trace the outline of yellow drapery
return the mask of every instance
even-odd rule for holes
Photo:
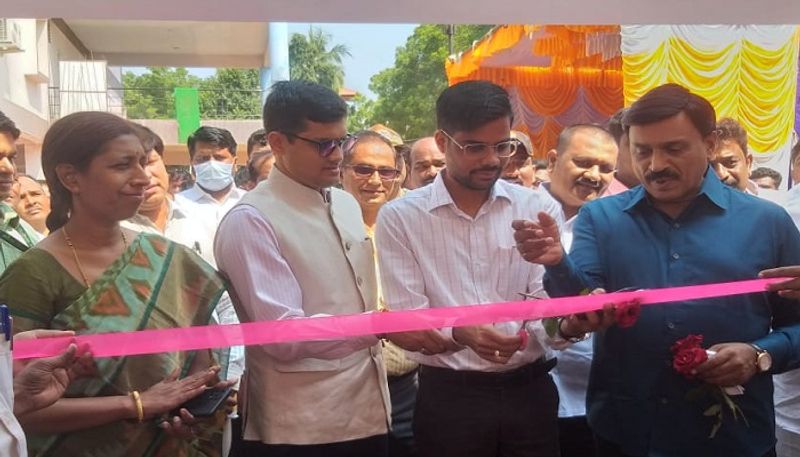
[[[673,34],[651,51],[628,55],[623,53],[624,96],[626,107],[649,90],[662,84],[672,82],[680,84],[709,100],[715,107],[718,117],[730,117],[739,121],[747,131],[749,148],[756,153],[774,152],[788,142],[794,126],[794,108],[796,100],[798,49],[800,45],[800,33],[796,29],[794,35],[783,45],[774,49],[765,49],[745,39],[740,39],[712,49],[702,49]]]

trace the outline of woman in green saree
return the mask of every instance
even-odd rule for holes
[[[146,156],[133,124],[109,113],[82,112],[66,116],[53,124],[45,136],[42,152],[42,164],[52,198],[52,211],[47,220],[50,235],[11,265],[0,278],[0,302],[7,303],[12,312],[16,332],[37,328],[68,329],[80,334],[208,325],[214,308],[226,286],[220,276],[194,252],[157,235],[140,234],[120,228],[119,221],[133,217],[143,199],[150,181],[145,169]],[[217,455],[220,450],[214,441],[221,430],[221,423],[198,422],[183,409],[178,416],[166,416],[177,407],[218,382],[219,368],[208,351],[192,353],[176,353],[97,359],[95,375],[74,382],[61,400],[47,408],[24,417],[22,422],[29,434],[29,448],[31,456],[142,457]]]

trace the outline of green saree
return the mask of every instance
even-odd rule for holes
[[[224,282],[214,269],[189,249],[157,235],[140,234],[120,257],[87,289],[68,273],[49,253],[37,248],[29,250],[7,269],[0,279],[0,302],[7,303],[14,317],[15,332],[38,328],[72,329],[79,334],[184,327],[208,324],[212,318],[212,312],[225,288]],[[153,421],[140,424],[133,421],[120,421],[89,429],[49,436],[29,436],[29,451],[32,456],[85,457],[112,457],[215,456],[219,454],[219,437],[222,425],[210,427],[192,443],[165,435]],[[152,355],[96,359],[99,376],[75,380],[64,397],[96,397],[124,395],[133,390],[144,391],[178,369],[186,375],[195,355],[191,353],[165,353]]]

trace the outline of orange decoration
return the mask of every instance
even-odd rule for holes
[[[447,75],[450,85],[467,80],[488,80],[507,88],[515,88],[522,102],[531,110],[545,118],[541,130],[533,133],[528,126],[518,125],[514,128],[528,133],[536,149],[536,157],[542,157],[555,146],[558,136],[563,127],[554,118],[567,110],[575,103],[580,89],[596,111],[609,117],[623,106],[622,59],[618,48],[608,49],[619,45],[620,26],[558,25],[506,25],[497,27],[493,32],[455,60],[446,62]],[[523,44],[530,47],[530,54],[535,57],[549,57],[547,66],[493,66],[490,58],[495,57],[504,62],[511,59],[503,54]]]

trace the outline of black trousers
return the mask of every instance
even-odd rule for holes
[[[420,457],[559,457],[557,413],[558,403],[557,389],[548,373],[555,364],[555,360],[537,362],[506,373],[459,371],[423,366],[420,370],[419,388],[414,419],[414,435]]]
[[[387,435],[379,435],[357,440],[315,445],[274,445],[251,441],[243,441],[241,448],[243,452],[241,457],[388,457]]]
[[[412,424],[417,392],[417,369],[404,375],[395,377],[389,376],[388,383],[392,408],[392,429],[389,433],[389,457],[414,457],[418,455],[414,441]]]
[[[595,437],[595,441],[597,446],[597,457],[646,457],[644,456],[633,456],[623,453],[618,445],[612,442],[603,439],[599,437]],[[776,457],[776,451],[774,447],[762,457]]]
[[[595,457],[595,439],[587,420],[586,416],[574,416],[576,417],[558,418],[561,457]]]

